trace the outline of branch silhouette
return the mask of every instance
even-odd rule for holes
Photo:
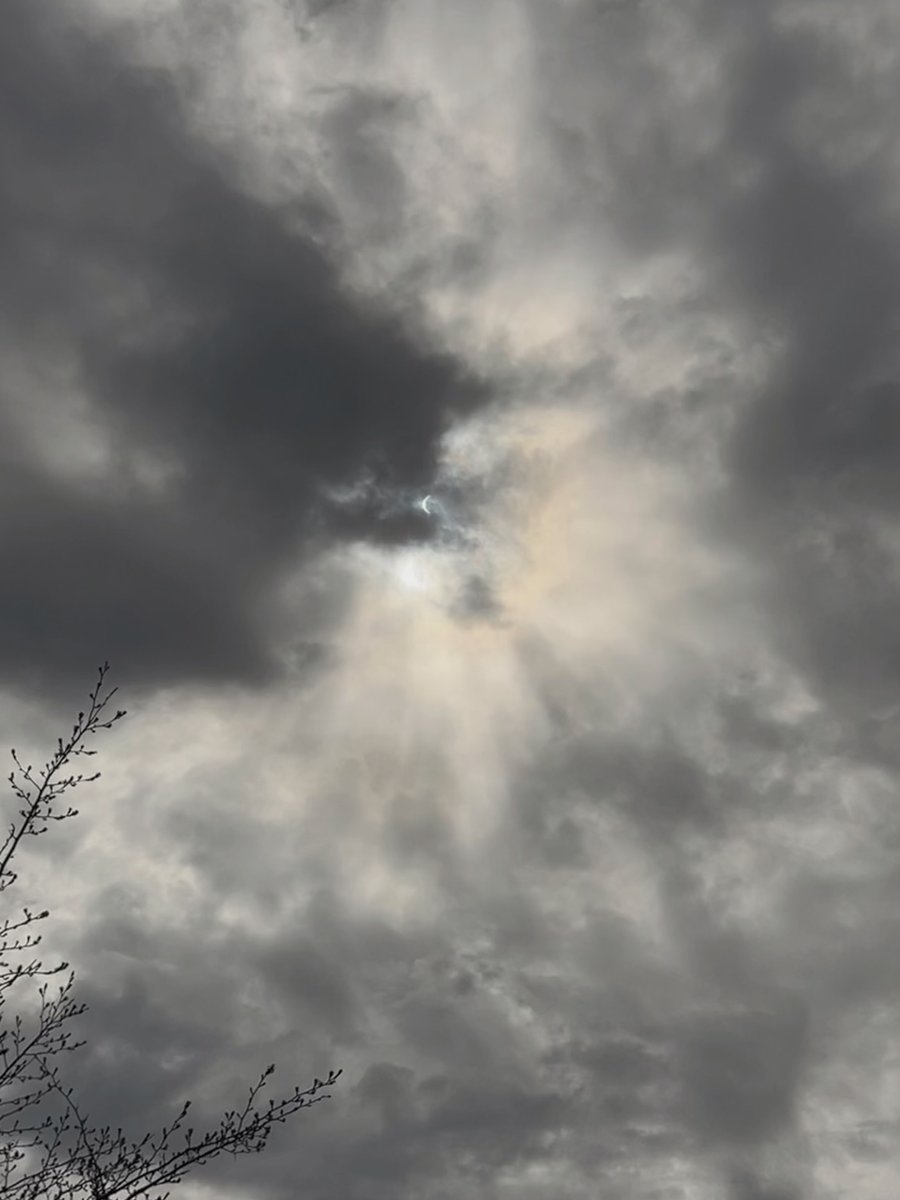
[[[75,976],[66,961],[46,967],[37,953],[42,939],[38,928],[51,914],[29,909],[3,913],[18,878],[12,863],[25,838],[46,835],[53,823],[73,819],[79,812],[68,803],[68,795],[77,787],[98,780],[100,773],[79,771],[82,759],[97,755],[90,743],[97,733],[112,729],[125,715],[125,710],[110,708],[118,688],[107,686],[109,664],[101,665],[87,708],[79,713],[67,738],[58,738],[54,754],[37,770],[12,751],[14,766],[8,779],[16,805],[0,853],[0,1197],[10,1200],[137,1200],[140,1196],[164,1200],[191,1170],[227,1153],[235,1156],[262,1152],[274,1127],[331,1095],[327,1091],[341,1076],[340,1069],[276,1099],[263,1095],[276,1066],[269,1065],[250,1088],[243,1107],[224,1112],[215,1126],[199,1132],[187,1124],[191,1102],[186,1100],[170,1124],[135,1141],[118,1128],[92,1126],[63,1070],[69,1055],[85,1044],[76,1039],[73,1024],[86,1008],[75,999]],[[15,1006],[30,981],[36,989],[37,1005]]]

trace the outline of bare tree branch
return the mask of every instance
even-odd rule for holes
[[[340,1070],[275,1100],[262,1095],[276,1067],[269,1065],[249,1091],[243,1107],[223,1113],[217,1125],[199,1134],[187,1124],[190,1100],[168,1125],[135,1141],[118,1129],[92,1127],[61,1067],[84,1043],[76,1040],[72,1024],[86,1009],[74,997],[75,978],[66,961],[47,968],[35,953],[42,940],[37,928],[50,914],[26,909],[0,915],[0,1196],[7,1200],[138,1200],[139,1196],[166,1200],[160,1190],[180,1183],[191,1170],[225,1153],[236,1155],[262,1152],[274,1127],[331,1095],[324,1090],[338,1081]],[[110,704],[118,689],[107,687],[108,664],[102,664],[86,710],[79,713],[67,739],[58,738],[56,750],[40,770],[22,762],[15,750],[9,781],[17,807],[0,850],[0,905],[18,880],[11,863],[24,838],[44,835],[53,823],[74,818],[78,811],[62,801],[76,786],[97,780],[101,773],[77,771],[77,760],[97,753],[88,743],[97,732],[110,729],[126,714],[121,708],[110,715]],[[10,1015],[11,1004],[26,984],[42,979],[36,991],[37,1004]],[[68,970],[68,976],[54,987],[49,980]]]

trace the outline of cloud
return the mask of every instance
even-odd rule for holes
[[[70,678],[104,655],[115,657],[128,680],[152,682],[182,678],[262,679],[277,669],[267,626],[281,580],[301,558],[342,533],[327,504],[326,491],[368,472],[386,489],[426,486],[434,472],[439,438],[453,416],[485,401],[486,389],[463,364],[422,344],[395,321],[343,288],[335,269],[285,211],[252,198],[228,177],[227,164],[190,136],[160,75],[121,68],[117,48],[89,30],[16,6],[17,52],[3,66],[8,97],[3,125],[11,163],[5,195],[6,342],[14,365],[5,384],[15,470],[8,474],[4,552],[16,565],[4,609],[5,669],[17,678]],[[363,505],[348,532],[360,539],[421,538],[428,528],[408,522],[401,532]],[[59,420],[86,445],[82,462],[53,443]]]
[[[5,474],[0,536],[16,569],[4,601],[0,654],[9,724],[33,744],[49,715],[27,690],[37,680],[60,702],[95,658],[112,657],[134,713],[117,736],[93,814],[28,867],[85,982],[92,1050],[83,1075],[93,1106],[142,1126],[187,1092],[210,1112],[273,1058],[292,1076],[345,1067],[334,1101],[278,1137],[266,1158],[213,1168],[208,1186],[243,1197],[589,1197],[882,1197],[894,1187],[896,912],[894,333],[896,296],[893,10],[853,17],[829,5],[527,3],[242,5],[213,27],[207,5],[85,3],[53,16],[16,6],[17,50],[0,75],[14,98],[1,128],[13,167],[5,183]]]

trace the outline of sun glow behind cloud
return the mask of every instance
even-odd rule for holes
[[[367,795],[358,811],[361,859],[356,885],[373,874],[363,861],[369,837],[390,835],[404,804],[451,829],[461,855],[489,855],[522,771],[557,736],[555,722],[566,695],[592,695],[591,720],[614,727],[662,686],[675,657],[713,652],[717,618],[695,612],[697,594],[727,596],[732,581],[679,523],[679,492],[671,476],[656,464],[602,449],[602,430],[580,410],[533,406],[492,422],[487,448],[483,430],[458,431],[446,447],[442,477],[448,487],[481,475],[483,501],[465,518],[445,505],[446,518],[430,543],[397,548],[357,545],[338,552],[333,562],[354,578],[354,604],[343,625],[334,665],[323,673],[310,703],[334,773],[327,790]],[[492,604],[468,609],[461,602],[468,580],[483,580]],[[407,868],[398,862],[393,885],[384,873],[384,856],[378,856],[380,888],[396,886]]]

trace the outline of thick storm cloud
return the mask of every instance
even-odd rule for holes
[[[486,392],[462,363],[428,348],[394,318],[348,288],[290,207],[266,204],[232,181],[216,155],[189,133],[160,71],[129,69],[112,42],[73,14],[17,3],[7,18],[17,34],[4,42],[2,120],[6,167],[2,205],[7,417],[3,552],[12,569],[4,598],[2,656],[14,679],[72,677],[106,655],[115,657],[128,680],[261,679],[275,670],[268,608],[282,578],[311,546],[339,535],[349,521],[329,505],[327,492],[367,474],[386,491],[426,486],[434,475],[438,439],[452,417],[486,400]],[[426,538],[425,521],[387,515],[371,502],[353,511],[352,535],[377,542]]]

